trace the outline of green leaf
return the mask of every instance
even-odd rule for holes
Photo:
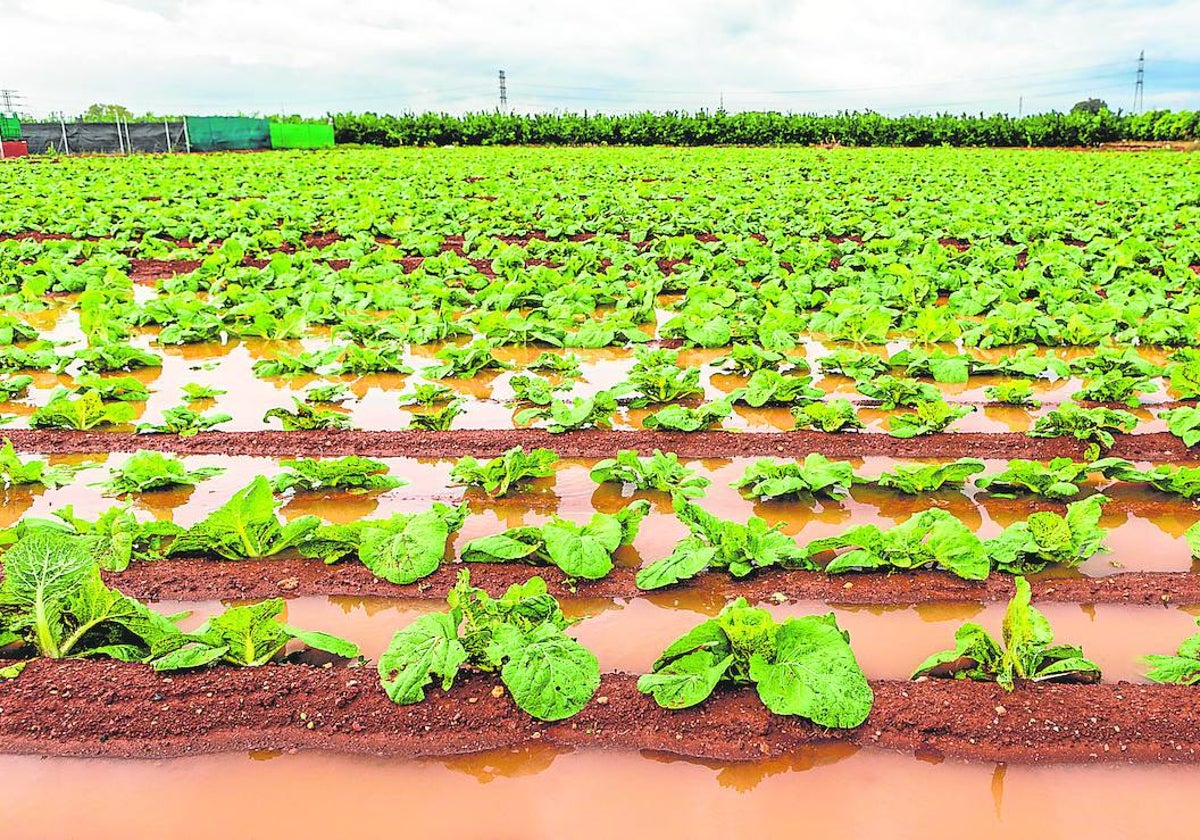
[[[776,653],[773,661],[757,653],[751,659],[751,678],[757,682],[758,695],[773,713],[803,716],[822,726],[841,728],[856,727],[865,721],[873,705],[873,693],[850,648],[847,634],[840,630],[832,613],[824,616],[809,616],[785,621],[776,631]]]
[[[226,503],[190,528],[173,542],[168,551],[171,556],[192,553],[211,553],[226,559],[254,558],[271,556],[299,543],[311,535],[321,522],[316,516],[303,516],[282,526],[275,513],[275,506],[269,483],[265,477],[257,476],[249,485],[235,493]]]
[[[586,705],[600,685],[599,663],[594,654],[556,628],[543,626],[529,636],[517,652],[506,662],[501,671],[501,677],[518,707],[537,719],[549,721],[561,720],[574,715]]]
[[[379,658],[378,669],[385,692],[394,702],[405,705],[422,701],[425,696],[424,688],[436,677],[441,677],[443,690],[450,690],[460,666],[467,661],[467,652],[458,639],[459,613],[453,611],[422,616],[394,635],[387,649]]]
[[[733,660],[732,654],[719,659],[712,651],[702,649],[675,658],[668,664],[650,674],[641,675],[636,684],[640,692],[652,695],[659,706],[670,709],[681,709],[697,705],[709,697],[728,669]]]

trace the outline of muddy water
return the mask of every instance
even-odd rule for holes
[[[517,525],[545,522],[552,514],[582,522],[598,511],[615,512],[635,498],[646,498],[653,506],[633,545],[618,552],[617,563],[636,566],[665,556],[689,532],[675,517],[668,497],[662,493],[627,494],[617,485],[597,485],[588,475],[595,460],[563,459],[552,477],[536,481],[525,491],[500,500],[451,484],[452,459],[381,459],[408,484],[383,493],[297,493],[280,497],[284,517],[314,514],[335,522],[425,510],[435,501],[451,504],[466,502],[471,510],[455,545]],[[803,543],[869,523],[888,528],[929,507],[945,508],[986,539],[1038,509],[1061,510],[1063,506],[1027,498],[1001,500],[968,487],[965,491],[946,490],[916,498],[869,486],[855,486],[849,496],[839,501],[804,499],[760,501],[745,498],[731,486],[755,459],[684,459],[684,463],[712,481],[699,505],[724,518],[743,521],[758,515]],[[1200,506],[1133,484],[1091,482],[1083,492],[1103,491],[1110,499],[1100,525],[1110,530],[1106,543],[1109,549],[1086,561],[1077,571],[1055,572],[1099,576],[1125,571],[1189,571],[1193,562],[1183,532],[1200,518]],[[200,520],[258,474],[271,476],[283,471],[277,460],[247,457],[190,456],[184,460],[189,469],[218,465],[227,471],[194,487],[149,493],[127,500],[139,511],[186,526]],[[0,528],[13,524],[23,515],[44,516],[69,503],[79,515],[91,517],[122,500],[104,496],[97,484],[128,459],[128,454],[54,457],[54,463],[90,464],[71,485],[55,490],[8,489],[0,509]],[[851,459],[857,475],[875,477],[896,465],[892,458]],[[985,461],[987,473],[1002,471],[1004,462]]]
[[[1181,837],[1179,803],[1200,794],[1200,766],[1012,766],[924,761],[905,755],[836,746],[805,751],[786,760],[734,765],[698,763],[663,756],[613,752],[560,753],[536,748],[443,761],[399,761],[309,753],[290,755],[220,755],[157,762],[0,757],[0,772],[5,780],[5,835],[24,840],[53,840],[81,836],[133,840],[342,836],[349,828],[360,837],[428,836],[467,840],[644,837],[715,838],[792,836],[784,827],[803,825],[804,834],[853,838],[1063,838]]]
[[[953,646],[954,631],[965,621],[975,621],[999,637],[1004,604],[979,605],[946,603],[898,607],[830,607],[822,603],[802,602],[779,606],[763,604],[778,620],[833,611],[841,627],[849,632],[855,653],[865,673],[873,679],[907,679],[927,654]],[[718,611],[724,602],[697,595],[686,598],[660,594],[630,601],[569,599],[562,602],[565,614],[580,621],[569,631],[596,654],[604,671],[648,672],[660,652],[672,641]],[[1180,641],[1196,632],[1195,610],[1172,608],[1155,609],[1109,605],[1039,604],[1051,623],[1060,642],[1082,645],[1086,654],[1099,664],[1106,680],[1144,681],[1140,658],[1148,653],[1173,653]],[[287,601],[286,621],[297,626],[334,633],[356,642],[365,656],[374,660],[385,650],[393,634],[422,614],[445,608],[437,601],[305,597]],[[169,614],[191,609],[192,613],[182,626],[190,630],[205,617],[224,608],[217,602],[188,603],[162,602],[155,608]]]
[[[163,356],[163,366],[133,372],[152,389],[149,401],[134,404],[140,422],[161,422],[163,410],[182,404],[182,385],[192,382],[222,388],[228,392],[214,400],[192,404],[197,410],[229,413],[233,419],[219,427],[229,431],[278,428],[278,421],[263,422],[264,413],[274,407],[292,408],[292,399],[317,382],[340,381],[348,385],[354,397],[340,405],[356,429],[387,430],[407,427],[413,412],[397,406],[397,396],[422,380],[422,369],[436,362],[441,343],[408,347],[404,360],[415,373],[335,376],[322,379],[312,375],[263,379],[252,374],[254,362],[285,352],[318,351],[332,344],[327,328],[311,330],[303,339],[280,340],[246,339],[215,343],[163,347],[153,343],[154,329],[140,329],[130,342]],[[487,371],[471,379],[443,381],[458,394],[469,398],[454,423],[454,428],[513,428],[515,409],[504,403],[513,396],[509,381],[518,371]],[[578,394],[590,394],[626,379],[634,360],[632,350],[623,348],[569,349],[582,360],[582,381],[563,380]],[[990,404],[954,423],[954,431],[1023,432],[1031,428],[1039,410]],[[65,343],[59,352],[68,352],[83,346],[77,313],[70,309],[74,297],[55,298],[51,307],[30,317],[49,337]],[[711,364],[727,352],[723,349],[688,349],[680,353],[680,364],[705,366],[702,378],[706,400],[720,399],[745,383],[745,377],[729,375]],[[820,374],[816,360],[838,346],[806,335],[792,355],[805,357],[813,369],[814,384],[829,394],[859,403],[865,400],[848,377]],[[788,409],[738,407],[723,427],[748,431],[791,430],[795,424]],[[29,399],[7,404],[4,411],[18,415],[18,426],[57,386],[71,386],[71,377],[38,373]],[[950,402],[985,402],[984,387],[1006,381],[1001,377],[977,376],[968,383],[937,385]],[[1069,398],[1083,383],[1074,377],[1054,381],[1036,380],[1034,396],[1048,408]],[[496,357],[523,368],[548,348],[515,346],[497,348]],[[615,428],[637,429],[652,410],[621,409],[614,418]],[[886,431],[888,413],[864,406],[860,416],[870,431]],[[1139,417],[1139,431],[1163,431],[1165,426],[1145,407],[1134,412]],[[1141,395],[1148,407],[1171,398],[1159,380],[1155,391]],[[909,341],[894,341],[884,346],[867,348],[887,357],[911,346]],[[1042,351],[1066,359],[1090,352],[1081,347]],[[1162,352],[1146,351],[1142,354],[1159,365],[1166,361]],[[997,359],[1005,350],[970,351],[974,355]],[[946,352],[965,352],[949,343],[937,347]],[[670,312],[660,311],[660,323]],[[139,287],[139,298],[148,294]]]

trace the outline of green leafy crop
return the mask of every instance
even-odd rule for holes
[[[776,566],[792,569],[815,569],[807,551],[796,544],[794,540],[780,531],[780,525],[771,527],[760,517],[751,517],[746,524],[722,520],[678,496],[674,502],[677,515],[692,533],[678,543],[671,554],[641,569],[636,576],[636,585],[643,590],[659,589],[689,579],[709,569],[728,571],[735,578],[744,577],[759,569]]]
[[[756,371],[750,377],[746,386],[736,389],[729,394],[729,399],[735,403],[742,403],[756,408],[768,405],[788,405],[807,404],[824,398],[824,392],[812,386],[811,377],[783,374],[768,368]]]
[[[559,433],[596,428],[607,429],[612,427],[612,415],[617,409],[616,397],[609,391],[601,390],[591,397],[576,397],[569,403],[556,398],[548,407],[533,407],[518,412],[515,417],[516,423],[525,424],[537,420],[548,420],[546,429],[552,433]]]
[[[702,497],[711,481],[679,463],[678,456],[673,453],[664,453],[656,449],[649,458],[639,458],[635,450],[620,450],[615,458],[602,460],[596,463],[589,475],[597,483],[618,483],[631,486],[640,491],[667,492],[689,498]]]
[[[1122,465],[1120,459],[1107,458],[1092,462],[1077,462],[1064,457],[1053,459],[1047,463],[1022,459],[1013,459],[1009,461],[1006,469],[999,473],[985,475],[976,479],[976,485],[998,498],[1015,498],[1024,493],[1030,493],[1050,499],[1064,500],[1080,494],[1080,485],[1087,477],[1089,473],[1098,472],[1108,476]]]
[[[272,488],[274,493],[284,493],[290,491],[310,492],[335,490],[362,493],[393,489],[407,483],[402,479],[389,475],[388,466],[383,462],[360,456],[347,456],[334,459],[319,459],[305,458],[281,461],[281,465],[285,471],[272,479]]]
[[[349,429],[351,424],[350,417],[343,412],[311,405],[293,397],[294,411],[283,407],[276,407],[268,410],[263,416],[263,422],[278,418],[284,431],[295,431]]]
[[[424,615],[396,634],[377,664],[384,691],[398,704],[414,704],[424,699],[426,687],[439,677],[443,691],[450,690],[460,670],[467,666],[483,672],[497,672],[518,707],[535,718],[551,721],[568,718],[582,710],[600,685],[599,663],[592,653],[563,632],[570,624],[540,578],[510,587],[501,598],[493,598],[484,591],[470,586],[469,572],[463,571],[447,598],[449,611]]]
[[[996,569],[1010,574],[1024,574],[1041,571],[1048,565],[1077,566],[1102,549],[1106,530],[1098,526],[1106,497],[1094,494],[1084,500],[1068,504],[1065,516],[1049,511],[1034,512],[1024,521],[1014,523],[1006,528],[996,537],[985,541],[985,545]]]
[[[231,560],[271,556],[304,542],[320,524],[320,518],[310,515],[302,516],[284,524],[277,517],[270,484],[264,476],[257,476],[250,484],[237,492],[224,504],[176,538],[168,550],[168,555],[207,554]]]
[[[1145,657],[1146,662],[1150,667],[1146,674],[1149,679],[1157,683],[1181,685],[1194,685],[1200,682],[1200,633],[1196,633],[1182,642],[1174,655],[1151,654]],[[1200,624],[1200,617],[1196,620]]]
[[[732,413],[732,401],[728,398],[703,404],[696,408],[679,405],[669,405],[646,417],[643,421],[644,429],[692,432],[711,428],[718,425]]]
[[[1030,604],[1031,590],[1024,578],[1015,578],[1016,594],[1008,604],[1002,627],[1002,640],[997,642],[979,623],[965,623],[955,634],[956,648],[932,655],[917,668],[914,677],[928,676],[996,682],[1009,691],[1014,690],[1017,680],[1048,681],[1096,682],[1100,680],[1100,669],[1094,662],[1083,657],[1082,649],[1076,646],[1053,644],[1054,634],[1046,617]]]
[[[650,673],[639,678],[638,689],[667,709],[681,709],[698,705],[708,698],[720,683],[754,685],[762,703],[775,714],[801,716],[828,728],[853,728],[865,722],[873,704],[874,695],[849,645],[849,635],[838,627],[834,614],[791,618],[777,624],[766,610],[749,606],[743,597],[727,605],[716,618],[705,621],[672,643],[655,662]]]
[[[975,411],[975,406],[965,405],[951,405],[943,400],[938,399],[933,401],[919,403],[914,412],[891,415],[888,419],[889,434],[894,437],[905,439],[944,431],[950,424]]]
[[[883,472],[874,482],[878,487],[893,489],[906,495],[916,495],[938,491],[946,487],[961,488],[967,479],[985,469],[983,461],[973,458],[963,458],[953,462],[936,464],[896,464],[892,471]]]
[[[838,536],[815,540],[806,547],[810,557],[826,550],[852,549],[836,556],[825,568],[826,573],[835,574],[856,571],[896,570],[906,571],[933,566],[945,570],[967,580],[984,580],[989,576],[990,562],[984,543],[963,523],[948,512],[934,508],[917,513],[901,524],[886,530],[872,524],[857,526]]]
[[[59,389],[52,394],[48,402],[34,411],[30,418],[30,427],[78,430],[88,430],[99,427],[129,423],[134,419],[135,413],[133,407],[126,403],[105,404],[97,391],[89,391],[72,398],[66,389]]]
[[[364,519],[349,523],[317,526],[298,547],[301,554],[331,564],[355,557],[377,577],[399,585],[409,584],[428,576],[437,570],[445,556],[450,535],[461,528],[467,510],[466,506],[451,507],[436,502],[429,511],[412,514],[395,514],[385,519]]]
[[[740,479],[731,485],[752,497],[762,499],[772,499],[784,497],[807,496],[837,499],[845,497],[855,479],[852,464],[844,461],[831,461],[819,453],[809,453],[802,462],[782,462],[771,459],[761,459],[749,465]]]
[[[6,489],[13,486],[38,484],[51,490],[69,484],[77,473],[85,465],[51,465],[46,461],[31,459],[23,461],[16,453],[11,441],[6,438],[0,452],[0,486]]]
[[[106,494],[117,496],[133,493],[142,493],[184,486],[193,486],[203,480],[222,473],[225,469],[218,467],[202,467],[188,471],[181,459],[158,452],[139,450],[119,467],[110,470],[109,479],[101,484]]]
[[[481,487],[491,497],[502,497],[536,479],[548,477],[554,474],[553,465],[560,459],[552,450],[537,448],[527,452],[519,445],[506,451],[500,456],[483,463],[470,456],[462,457],[451,470],[451,480],[458,484]]]
[[[1037,420],[1034,427],[1028,434],[1033,437],[1052,437],[1069,436],[1088,443],[1085,458],[1096,459],[1102,449],[1109,449],[1114,443],[1113,431],[1131,432],[1137,424],[1137,418],[1128,412],[1101,407],[1083,408],[1074,403],[1066,402]]]
[[[639,500],[628,505],[616,514],[595,513],[587,524],[581,525],[556,517],[542,526],[520,526],[501,533],[472,540],[463,547],[461,557],[464,562],[521,562],[556,566],[570,577],[594,580],[605,576],[613,569],[612,554],[620,547],[630,544],[637,535],[640,522],[650,508],[649,501]]]
[[[233,419],[230,414],[224,413],[202,414],[185,405],[164,409],[162,422],[157,424],[149,423],[138,424],[137,433],[154,433],[177,434],[183,437],[192,436]]]
[[[203,623],[199,628],[172,641],[170,650],[154,657],[151,663],[156,671],[170,671],[196,668],[218,663],[240,667],[255,667],[263,665],[275,658],[294,639],[309,647],[344,658],[353,658],[359,655],[359,648],[348,640],[322,632],[302,629],[277,620],[286,607],[282,598],[273,598],[254,604],[230,607]]]
[[[815,402],[808,405],[793,408],[792,413],[795,420],[797,429],[811,429],[831,433],[863,430],[865,426],[858,417],[854,405],[844,398],[836,398],[821,402]]]

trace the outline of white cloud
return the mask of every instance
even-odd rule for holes
[[[1004,0],[844,0],[840,2],[629,0],[584,3],[541,0],[404,0],[54,0],[0,0],[0,27],[7,45],[0,86],[20,89],[35,112],[77,112],[94,101],[121,102],[137,111],[196,112],[441,109],[453,111],[495,107],[497,68],[508,70],[511,105],[518,110],[579,109],[608,110],[716,107],[721,96],[730,109],[838,110],[1013,110],[1023,95],[1026,110],[1060,109],[1089,94],[1108,98],[1114,107],[1129,107],[1137,51],[1147,47],[1147,106],[1199,107],[1200,65],[1192,56],[1200,25],[1200,3],[1190,0],[1155,2]]]

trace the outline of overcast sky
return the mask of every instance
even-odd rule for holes
[[[837,0],[833,2],[654,0],[326,0],[0,0],[0,88],[16,89],[25,99],[24,112],[77,114],[91,102],[120,103],[139,113],[300,113],[314,115],[340,111],[477,110],[497,107],[499,68],[507,71],[510,108],[519,112],[556,110],[620,111],[711,108],[828,111],[868,108],[887,113],[947,111],[1017,112],[1020,97],[1025,112],[1068,108],[1081,97],[1100,96],[1114,108],[1131,108],[1138,51],[1146,50],[1145,107],[1200,108],[1200,0],[1066,0]]]

